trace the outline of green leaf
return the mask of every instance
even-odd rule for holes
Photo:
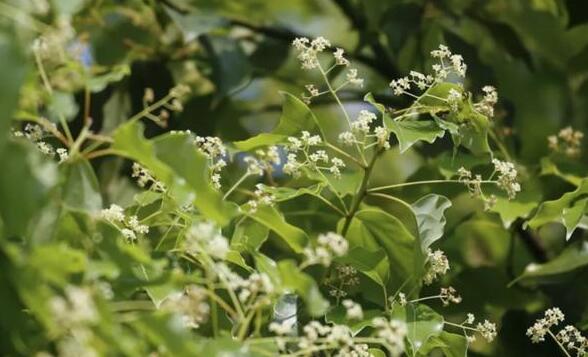
[[[98,180],[90,163],[85,158],[71,162],[66,162],[60,166],[64,178],[62,195],[63,203],[68,209],[90,212],[97,212],[103,207],[102,200],[100,193]]]
[[[444,331],[438,336],[433,336],[419,352],[421,356],[429,356],[432,351],[439,348],[443,353],[445,357],[467,357],[468,343],[467,339],[464,335],[449,333]]]
[[[210,11],[204,11],[193,9],[189,14],[182,14],[166,6],[163,6],[167,13],[182,32],[185,42],[190,42],[196,40],[201,35],[209,32],[217,28],[224,26],[227,22],[225,19]]]
[[[130,67],[126,64],[111,67],[109,71],[103,74],[92,76],[88,79],[87,87],[90,91],[95,93],[103,91],[109,84],[121,81],[124,77],[129,76],[131,72]]]
[[[360,210],[353,219],[346,236],[352,248],[359,246],[371,251],[382,249],[386,252],[390,266],[390,290],[396,290],[408,280],[413,283],[405,285],[408,292],[419,281],[423,270],[424,260],[417,237],[413,236],[399,219],[379,209],[371,208]]]
[[[64,286],[68,283],[71,274],[83,272],[87,266],[86,253],[83,251],[73,249],[64,244],[51,244],[47,245],[41,245],[36,247],[29,258],[29,264],[45,279],[59,285]]]
[[[317,119],[314,114],[307,105],[295,96],[287,92],[280,92],[283,98],[282,112],[277,126],[273,129],[271,133],[262,133],[243,141],[234,142],[234,146],[238,149],[244,151],[250,151],[261,147],[278,144],[285,142],[288,136],[299,136],[300,132],[305,130],[313,133],[316,129],[321,130]]]
[[[303,230],[286,222],[282,214],[276,210],[276,208],[268,206],[263,206],[258,208],[255,212],[249,214],[249,217],[269,228],[279,236],[294,252],[301,253],[308,242],[308,236]]]
[[[487,117],[475,110],[471,98],[464,102],[457,113],[450,113],[447,117],[447,121],[459,124],[459,134],[452,134],[452,137],[456,146],[463,146],[472,152],[472,154],[480,156],[481,155],[491,154],[491,150],[488,141],[488,133],[490,129],[490,123]]]
[[[530,180],[522,184],[522,191],[517,194],[516,199],[510,200],[508,198],[498,195],[496,203],[490,210],[498,213],[505,227],[507,228],[518,218],[527,218],[536,207],[538,202],[541,202],[542,198],[542,193],[539,184],[536,180]]]
[[[338,263],[350,265],[364,274],[380,286],[385,289],[389,278],[390,264],[387,256],[384,250],[380,249],[373,251],[367,250],[360,246],[357,246],[350,249],[348,253],[344,256],[336,259]]]
[[[414,356],[420,349],[425,347],[429,339],[439,336],[443,332],[444,321],[443,317],[428,306],[420,304],[415,305],[410,304],[404,307],[395,306],[391,317],[405,321],[407,326],[407,339]]]
[[[191,202],[207,217],[224,226],[236,212],[236,206],[229,202],[224,201],[221,194],[211,187],[209,176],[206,157],[195,148],[189,134],[165,134],[153,140],[146,140],[142,134],[142,126],[136,122],[130,122],[121,126],[115,131],[113,148],[121,155],[137,161],[150,170],[158,180],[162,181],[172,190]]]
[[[299,270],[299,269],[295,261],[289,260],[283,260],[278,263],[278,269],[280,273],[283,288],[290,290],[300,295],[300,296],[304,301],[309,314],[315,317],[323,315],[327,311],[329,304],[321,294],[317,285],[313,278]]]
[[[53,122],[58,123],[61,117],[65,118],[66,120],[70,121],[75,118],[78,112],[79,108],[75,101],[74,95],[70,93],[62,92],[58,91],[54,91],[51,96],[49,105],[47,109],[49,119]]]
[[[0,113],[2,113],[0,120],[0,153],[2,150],[9,130],[11,117],[17,107],[20,90],[20,88],[24,81],[29,66],[17,36],[11,31],[6,30],[4,26],[0,25],[0,57],[2,60],[2,66],[0,66],[0,78],[2,78],[2,85],[0,85]]]
[[[24,235],[31,220],[47,201],[50,190],[57,181],[57,171],[53,162],[40,154],[32,145],[22,145],[18,143],[10,142],[5,145],[4,150],[0,152],[0,161],[4,171],[0,178],[0,217],[2,217],[4,236],[19,235]]]
[[[256,252],[267,239],[269,234],[269,230],[268,227],[254,220],[246,220],[239,223],[235,229],[231,241],[231,246],[240,251]]]
[[[232,216],[236,215],[236,207],[233,203],[225,201],[220,192],[214,189],[210,183],[208,164],[207,158],[200,152],[194,146],[192,137],[187,134],[168,134],[155,138],[153,141],[155,145],[155,152],[158,159],[172,169],[175,175],[185,181],[189,187],[196,195],[193,201],[195,207],[210,219],[214,220],[222,226],[226,225]]]
[[[324,187],[326,185],[322,183],[321,184],[317,184],[306,187],[298,188],[298,189],[287,187],[281,187],[262,185],[264,191],[272,194],[275,198],[275,202],[281,202],[290,200],[300,196],[306,194],[313,196],[318,196]]]
[[[383,311],[377,310],[367,310],[363,311],[363,318],[359,320],[351,320],[347,319],[346,314],[346,310],[344,306],[338,305],[330,310],[327,314],[325,318],[327,322],[332,323],[343,325],[347,325],[351,330],[354,336],[360,332],[367,327],[373,326],[373,319],[383,315]]]
[[[548,201],[541,204],[532,219],[528,223],[529,227],[533,228],[537,228],[547,223],[554,222],[562,223],[566,229],[566,238],[569,239],[576,228],[580,225],[582,216],[586,213],[586,199],[588,195],[588,180],[584,180],[575,191],[566,193],[556,200]]]
[[[420,242],[423,253],[425,253],[432,244],[443,236],[444,229],[446,222],[444,215],[445,210],[449,208],[452,205],[450,200],[443,196],[434,194],[428,194],[412,204],[412,208],[415,213],[418,222]]]
[[[588,265],[588,242],[582,242],[579,244],[570,246],[564,250],[561,254],[547,263],[539,264],[529,264],[523,273],[509,284],[510,285],[520,281],[529,281],[540,282],[544,281],[548,282],[553,277],[570,272]]]
[[[206,35],[199,38],[209,55],[212,65],[212,79],[216,85],[217,92],[218,96],[223,97],[231,94],[244,87],[250,81],[251,75],[251,68],[248,59],[239,42],[229,37],[213,36]]]
[[[387,128],[393,132],[394,132],[399,142],[400,152],[403,153],[416,143],[420,141],[425,141],[432,144],[436,139],[444,136],[445,131],[434,121],[417,121],[413,120],[395,121],[390,119],[385,121]]]

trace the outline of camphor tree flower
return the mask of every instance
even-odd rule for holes
[[[549,149],[555,152],[560,152],[569,157],[574,158],[580,156],[581,152],[581,148],[582,140],[584,136],[583,132],[575,130],[571,127],[568,127],[561,129],[557,136],[556,135],[552,135],[547,138],[548,142]]]
[[[588,347],[588,339],[581,334],[574,326],[568,325],[563,328],[556,334],[551,330],[553,328],[561,323],[565,320],[565,315],[559,308],[555,307],[546,310],[543,318],[537,320],[533,325],[529,327],[526,333],[533,343],[545,342],[545,336],[549,335],[557,344],[566,356],[571,356],[572,353],[579,357],[584,356]]]

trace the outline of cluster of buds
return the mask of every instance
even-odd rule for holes
[[[139,164],[135,162],[132,166],[132,177],[137,179],[137,183],[140,187],[144,188],[148,186],[155,191],[162,192],[166,191],[166,188],[164,184],[156,179],[151,173],[150,171]]]
[[[446,274],[449,269],[449,262],[446,256],[443,251],[439,250],[433,251],[428,248],[427,257],[428,268],[423,278],[424,283],[427,285],[431,284],[440,277]]]
[[[447,306],[452,303],[457,304],[461,303],[462,299],[462,297],[458,294],[456,289],[450,286],[450,287],[440,289],[440,293],[438,296],[444,306]]]
[[[143,98],[144,116],[161,126],[165,127],[170,116],[170,112],[179,112],[183,111],[182,99],[188,94],[190,93],[190,89],[187,85],[179,84],[169,90],[168,95],[156,102],[155,100],[155,94],[152,88],[145,88]],[[161,108],[157,115],[153,114],[153,110]]]
[[[346,299],[342,301],[342,305],[345,307],[346,311],[346,318],[350,320],[359,320],[363,319],[364,313],[363,315],[363,310],[361,305],[349,299]]]
[[[492,86],[487,85],[482,88],[482,90],[484,93],[482,100],[479,102],[474,104],[475,109],[481,113],[491,118],[494,116],[494,107],[498,100],[498,95],[496,89]]]
[[[135,241],[138,236],[144,235],[149,232],[149,227],[141,223],[136,215],[126,216],[123,208],[115,204],[111,204],[109,208],[101,210],[100,214],[101,218],[105,219],[117,227],[126,239],[130,242]]]
[[[296,178],[301,176],[302,168],[308,168],[317,172],[326,171],[332,174],[338,179],[341,175],[341,168],[345,168],[345,163],[340,158],[334,157],[330,158],[325,150],[314,150],[314,148],[322,144],[322,139],[317,135],[312,135],[307,131],[303,131],[300,138],[294,137],[289,137],[286,149],[288,151],[287,160],[283,168],[283,172]]]
[[[360,281],[358,273],[356,269],[351,266],[347,265],[338,265],[331,274],[325,281],[325,285],[329,288],[328,294],[338,300],[345,297],[350,293],[348,291],[351,287],[359,285]]]
[[[558,136],[552,135],[547,138],[549,148],[556,152],[562,152],[567,156],[572,158],[580,156],[581,152],[581,146],[582,140],[584,135],[583,132],[574,130],[572,127],[567,127],[559,131]]]

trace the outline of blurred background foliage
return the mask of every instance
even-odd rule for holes
[[[406,104],[403,98],[393,96],[387,83],[414,70],[424,72],[431,66],[430,51],[445,43],[468,63],[467,87],[477,88],[487,84],[497,87],[500,99],[493,127],[496,148],[519,164],[524,190],[515,203],[498,205],[494,212],[484,212],[480,203],[471,200],[461,187],[407,188],[397,194],[411,202],[432,190],[453,199],[441,248],[447,252],[453,267],[446,282],[459,288],[465,302],[446,311],[457,314],[466,311],[495,318],[501,327],[497,343],[477,346],[470,355],[507,356],[553,356],[559,353],[548,344],[532,345],[524,333],[540,311],[549,306],[560,306],[567,314],[569,323],[588,329],[588,245],[584,231],[578,228],[567,241],[564,227],[556,223],[527,228],[522,218],[530,217],[541,201],[552,200],[574,189],[588,172],[586,154],[572,160],[550,153],[546,139],[568,125],[585,132],[588,127],[588,12],[584,0],[287,0],[277,1],[255,0],[95,0],[1,0],[0,5],[0,166],[0,202],[2,238],[25,246],[48,240],[50,217],[38,215],[44,204],[54,204],[51,188],[58,179],[54,167],[44,163],[36,153],[6,141],[13,119],[27,120],[25,113],[42,109],[50,121],[64,115],[74,132],[81,130],[85,110],[89,111],[94,132],[108,134],[128,117],[141,110],[145,87],[153,88],[156,97],[162,97],[177,83],[186,83],[193,89],[182,113],[172,113],[166,128],[147,123],[147,137],[176,129],[188,129],[202,136],[215,135],[227,141],[241,140],[272,129],[281,113],[280,89],[301,94],[305,84],[313,82],[313,74],[300,69],[289,45],[296,36],[325,36],[345,51],[366,80],[364,90],[342,90],[341,98],[353,114],[364,108],[363,93],[372,92],[378,101],[393,109]],[[43,270],[79,273],[82,258],[60,246],[70,261],[52,260],[49,250],[39,262],[43,267],[15,268],[7,259],[20,260],[7,244],[0,251],[0,355],[25,354],[35,343],[27,332],[35,327],[21,315],[23,302],[31,297],[18,295],[10,286]],[[417,145],[401,156],[397,150],[390,151],[374,172],[375,185],[441,177],[457,167],[450,154],[438,155],[452,146],[446,137],[432,145]],[[129,179],[130,163],[120,159],[100,159],[92,161],[102,199],[87,209],[99,208],[109,203],[130,204],[137,190]],[[65,64],[44,57],[54,90],[50,97],[43,93],[31,48],[33,39],[48,30],[51,36],[78,60]],[[334,138],[343,124],[331,98],[322,97],[312,104],[321,122],[330,124]],[[19,239],[34,220],[32,242]],[[291,204],[306,207],[309,201],[300,200]],[[68,38],[68,22],[76,32]],[[42,297],[47,292],[29,287]],[[54,60],[62,54],[55,48]],[[464,153],[456,160],[468,160]],[[84,107],[88,96],[92,105]]]

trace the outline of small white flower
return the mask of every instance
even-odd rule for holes
[[[341,48],[337,48],[333,54],[337,65],[341,65],[346,66],[350,64],[350,62],[345,58],[344,57],[344,50]]]
[[[349,299],[346,299],[342,301],[342,305],[346,308],[346,318],[352,320],[359,320],[363,319],[363,311],[361,305]]]
[[[123,208],[115,204],[111,204],[109,208],[101,210],[100,214],[103,219],[113,222],[123,222],[125,219],[124,211]]]
[[[349,83],[356,86],[361,87],[362,87],[364,83],[364,79],[358,77],[358,73],[357,69],[353,68],[349,69],[346,75],[346,78]]]

